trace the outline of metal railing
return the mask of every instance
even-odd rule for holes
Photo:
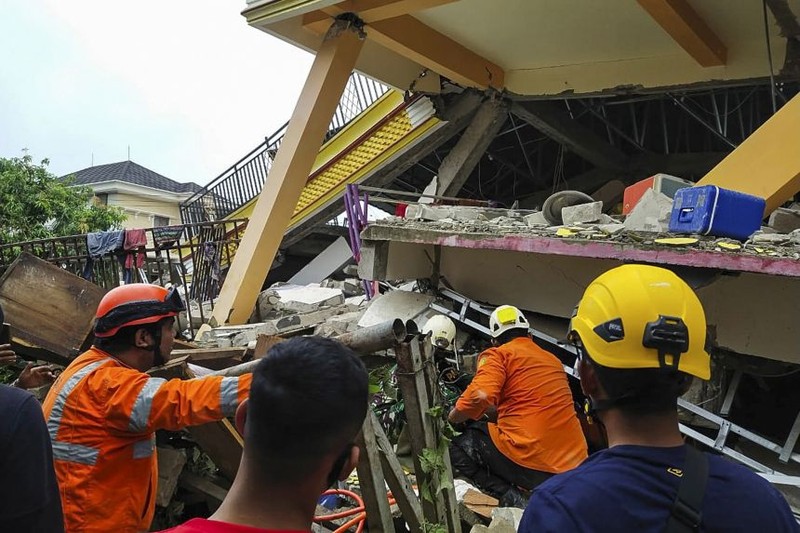
[[[181,219],[184,224],[192,224],[223,219],[256,197],[262,190],[287,127],[287,122],[246,155],[181,204]],[[354,72],[350,77],[334,114],[324,141],[328,140],[376,101],[389,90],[387,86]]]
[[[169,283],[179,287],[187,307],[185,321],[180,324],[192,337],[198,327],[207,319],[208,310],[214,303],[247,224],[247,220],[232,219],[145,229],[148,245],[137,250],[117,250],[97,256],[90,255],[86,234],[44,239],[0,245],[0,275],[4,272],[23,250],[107,289],[131,282],[155,283],[162,286]],[[125,258],[132,254],[130,267],[126,268]],[[141,266],[137,267],[136,257],[142,258]]]

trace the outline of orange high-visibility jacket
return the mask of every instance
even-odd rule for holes
[[[158,477],[154,430],[159,429],[177,430],[187,426],[216,421],[234,414],[237,407],[248,395],[252,375],[230,378],[212,377],[188,380],[155,378],[125,365],[105,352],[94,347],[76,358],[58,378],[47,395],[43,406],[52,443],[55,466],[64,512],[66,532],[136,532],[148,530],[153,517]]]
[[[530,338],[521,336],[499,347],[487,349],[480,355],[477,371],[471,383],[455,404],[458,409],[474,419],[480,418],[491,404],[497,407],[497,422],[487,424],[492,441],[501,453],[519,465],[544,472],[560,473],[578,466],[587,456],[587,445],[578,419],[575,412],[573,399],[563,367],[557,358],[534,343]]]

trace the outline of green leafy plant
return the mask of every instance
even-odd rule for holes
[[[19,158],[0,158],[0,244],[79,234],[116,228],[125,220],[125,214],[120,208],[99,205],[92,201],[93,193],[89,187],[72,187],[72,179],[60,179],[47,170],[48,160],[42,160],[40,164],[35,164],[29,154]]]

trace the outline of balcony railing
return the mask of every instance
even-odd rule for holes
[[[280,128],[247,154],[187,200],[181,204],[181,217],[184,224],[193,224],[224,219],[256,197],[262,189],[286,130],[288,123]],[[381,97],[390,89],[386,86],[357,73],[352,73],[331,121],[325,141],[329,139]]]

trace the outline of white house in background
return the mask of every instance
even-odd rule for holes
[[[74,176],[73,185],[91,186],[98,202],[108,205],[121,207],[128,217],[123,224],[123,228],[147,228],[181,223],[179,205],[202,187],[193,182],[179,183],[131,161],[125,161],[116,163],[94,166],[75,172],[63,177]]]

